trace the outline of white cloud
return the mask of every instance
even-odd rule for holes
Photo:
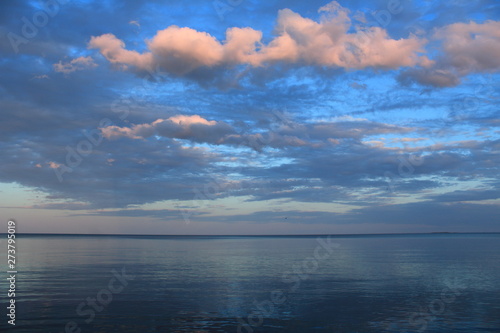
[[[139,22],[136,20],[132,20],[128,22],[130,23],[128,24],[134,25],[140,28],[141,27]]]

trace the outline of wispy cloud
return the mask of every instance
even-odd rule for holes
[[[97,65],[92,58],[93,57],[88,56],[86,57],[79,57],[72,60],[64,63],[61,61],[55,64],[54,65],[54,69],[57,73],[58,72],[66,74],[69,74],[76,71],[87,69],[97,67]]]

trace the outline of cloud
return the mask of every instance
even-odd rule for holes
[[[179,115],[164,119],[158,119],[150,124],[145,124],[135,125],[129,128],[127,127],[109,126],[101,129],[103,136],[109,139],[116,139],[122,137],[126,137],[134,139],[146,138],[157,135],[169,138],[186,139],[196,142],[216,143],[221,143],[222,138],[231,133],[234,133],[234,129],[231,126],[224,122],[209,121],[197,115],[185,116],[187,115]]]
[[[0,138],[0,180],[44,193],[46,197],[33,201],[29,193],[9,196],[19,207],[62,210],[106,216],[144,216],[144,221],[157,217],[170,221],[183,218],[174,210],[177,203],[187,207],[189,214],[202,214],[201,221],[284,221],[283,214],[288,214],[287,222],[326,224],[390,220],[391,225],[412,223],[422,225],[432,220],[436,226],[458,219],[473,221],[477,230],[494,223],[497,195],[500,156],[498,91],[494,89],[498,74],[497,40],[498,3],[490,0],[458,6],[440,2],[410,3],[385,26],[371,27],[373,14],[364,2],[333,3],[315,13],[323,4],[305,1],[249,2],[220,21],[210,1],[172,4],[155,1],[119,3],[115,2],[67,2],[65,13],[45,26],[15,53],[7,37],[0,40],[0,83],[2,115]],[[31,17],[38,9],[32,2],[6,4],[0,14],[4,19],[0,32],[22,34],[19,17]],[[400,74],[401,83],[453,87],[468,79],[458,87],[447,89],[409,89],[393,82],[393,76]],[[76,163],[69,151],[84,151],[90,135],[97,144]],[[401,163],[411,157],[419,156],[422,163],[411,169]],[[272,109],[287,110],[288,120],[276,120]],[[228,213],[208,206],[222,202],[235,211]],[[422,29],[411,35],[407,25],[418,21]],[[233,90],[201,89],[189,79],[208,87],[229,87]],[[386,8],[387,3],[379,1],[369,5],[373,10]],[[67,166],[71,167],[61,183],[56,175]],[[108,118],[110,126],[99,129],[100,119]],[[99,70],[84,70],[105,63],[110,64]],[[139,209],[151,202],[157,210]],[[33,211],[33,222],[43,218]],[[10,184],[1,187],[7,196]],[[362,22],[359,11],[365,12],[366,20]],[[329,213],[333,211],[351,211],[345,214]],[[140,80],[143,74],[152,80]],[[53,210],[44,213],[62,215]]]
[[[352,82],[348,85],[351,85],[349,86],[355,89],[362,90],[366,90],[367,87],[366,84],[360,84],[356,82]]]
[[[65,210],[82,210],[91,209],[92,207],[87,203],[67,202],[69,203],[51,203],[35,205],[29,208],[38,209],[44,209]]]
[[[45,74],[43,75],[38,75],[33,77],[32,79],[41,79],[39,80],[45,79],[49,79],[49,76]]]
[[[128,209],[124,210],[118,210],[96,211],[88,213],[76,214],[72,214],[72,216],[108,216],[131,217],[150,217],[164,220],[181,219],[184,212],[180,210],[158,209],[152,209],[148,210],[140,209]],[[192,211],[190,216],[196,216],[201,215]]]
[[[199,67],[212,67],[219,64],[223,61],[224,53],[224,48],[215,38],[204,32],[200,32],[190,28],[184,27],[171,26],[166,29],[157,32],[151,41],[147,43],[152,55],[149,67],[154,68],[157,64],[162,69],[168,72],[180,75],[190,72]]]
[[[227,123],[207,120],[197,115],[185,116],[187,115],[177,115],[166,119],[159,119],[149,124],[141,124],[128,127],[108,126],[101,129],[103,136],[109,139],[117,139],[123,137],[134,139],[145,139],[154,135],[162,137],[188,140],[194,142],[218,145],[245,146],[249,147],[257,151],[261,151],[266,146],[282,148],[288,146],[303,146],[307,143],[294,136],[281,135],[273,132],[249,134],[251,133],[237,134],[235,129]]]
[[[461,78],[471,73],[492,73],[500,71],[500,21],[494,21],[490,20],[483,23],[470,22],[468,23],[455,23],[437,29],[432,38],[441,43],[442,53],[436,62],[436,65],[430,68],[412,68],[401,73],[399,77],[400,82],[407,84],[414,82],[424,85],[439,87],[449,87],[458,85]]]
[[[202,68],[229,68],[241,65],[260,67],[279,62],[301,65],[324,66],[349,69],[360,69],[367,68],[390,69],[418,65],[427,66],[433,63],[423,54],[426,41],[413,36],[396,40],[389,37],[387,31],[379,27],[370,27],[352,26],[348,8],[344,8],[334,1],[320,9],[321,17],[319,22],[303,17],[289,9],[279,10],[275,31],[276,35],[267,45],[262,41],[263,33],[250,27],[242,28],[235,27],[227,29],[225,41],[221,42],[209,34],[186,27],[171,26],[157,32],[155,36],[146,42],[148,51],[142,53],[125,49],[125,43],[112,34],[91,37],[88,48],[97,49],[109,61],[123,69],[144,70],[159,69],[175,75],[185,75]]]
[[[455,23],[447,26],[436,31],[434,38],[443,41],[443,48],[447,62],[460,75],[465,75],[472,72],[494,72],[500,70],[500,21],[486,21],[485,23],[479,24],[475,22],[463,23]]]
[[[337,220],[341,223],[360,223],[368,221],[372,223],[405,224],[422,224],[442,228],[448,231],[473,230],[473,222],[478,220],[483,221],[482,226],[478,229],[482,230],[489,229],[496,226],[497,222],[490,217],[496,215],[499,208],[499,204],[442,203],[430,201],[419,202],[403,204],[385,205],[356,209],[351,213]]]
[[[246,214],[216,215],[193,211],[189,213],[190,218],[199,223],[211,222],[264,224],[277,223],[293,223],[310,225],[315,224],[334,225],[363,225],[367,224],[378,225],[387,225],[424,226],[429,231],[448,231],[452,232],[496,230],[496,222],[490,217],[495,215],[500,206],[493,204],[445,203],[426,201],[421,202],[387,205],[374,205],[355,209],[347,213],[339,213],[319,210],[309,211],[297,209],[285,210],[262,210]],[[178,219],[187,212],[166,209],[156,210],[134,209],[103,211],[72,215],[76,216],[109,216],[132,217],[151,217],[164,220]],[[470,222],[478,220],[484,222],[478,227]]]
[[[415,82],[419,84],[427,86],[444,87],[452,87],[458,85],[460,82],[460,78],[454,73],[449,70],[439,69],[428,69],[416,68],[414,69],[410,69],[403,72],[398,76],[398,80],[405,85],[409,85]]]
[[[117,38],[112,34],[105,34],[97,37],[92,37],[89,43],[89,48],[98,48],[103,56],[109,61],[123,69],[127,69],[130,65],[144,70],[150,70],[153,64],[153,55],[150,53],[141,54],[135,51],[131,51],[124,49],[125,43]]]
[[[432,199],[436,202],[465,202],[474,201],[493,200],[500,199],[500,190],[496,189],[472,189],[468,190],[457,190],[452,192],[436,195],[430,195],[426,198]]]
[[[220,145],[243,146],[249,147],[259,152],[266,147],[279,148],[308,146],[313,147],[318,147],[322,145],[335,145],[339,143],[338,139],[359,139],[363,137],[376,134],[401,133],[406,133],[416,130],[411,128],[373,122],[362,119],[354,120],[349,118],[334,122],[322,122],[310,124],[299,124],[289,121],[285,124],[280,124],[279,128],[272,128],[256,133],[237,133],[236,129],[227,123],[204,119],[198,115],[178,115],[165,119],[158,119],[148,124],[137,124],[130,127],[108,126],[100,129],[104,137],[110,139],[126,138],[135,139],[145,139],[155,135],[168,138],[185,139],[194,142]]]
[[[61,73],[68,74],[76,71],[97,67],[97,65],[94,61],[92,57],[88,56],[86,57],[79,57],[74,59],[69,62],[63,63],[61,60],[60,62],[53,65],[54,70]]]
[[[136,20],[133,20],[129,21],[129,24],[137,26],[139,28],[141,27],[139,22]]]

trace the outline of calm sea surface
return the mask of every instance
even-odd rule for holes
[[[6,313],[8,282],[6,278],[6,235],[2,236],[2,278],[0,282],[2,310],[0,331],[7,332],[214,332],[500,332],[500,234],[435,234],[429,235],[259,237],[174,237],[122,236],[50,236],[18,235],[17,248],[16,307],[16,327],[8,326]]]

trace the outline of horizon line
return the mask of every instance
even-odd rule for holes
[[[282,237],[305,236],[373,236],[396,235],[435,235],[458,234],[500,234],[500,231],[489,231],[467,232],[436,231],[438,232],[420,232],[398,233],[360,233],[340,234],[326,233],[318,234],[314,233],[310,234],[236,234],[103,234],[81,233],[31,233],[33,232],[24,233],[16,232],[16,236],[22,235],[41,236],[116,236],[153,236],[162,237],[166,236],[173,237]],[[1,235],[7,234],[7,232],[0,232]]]

